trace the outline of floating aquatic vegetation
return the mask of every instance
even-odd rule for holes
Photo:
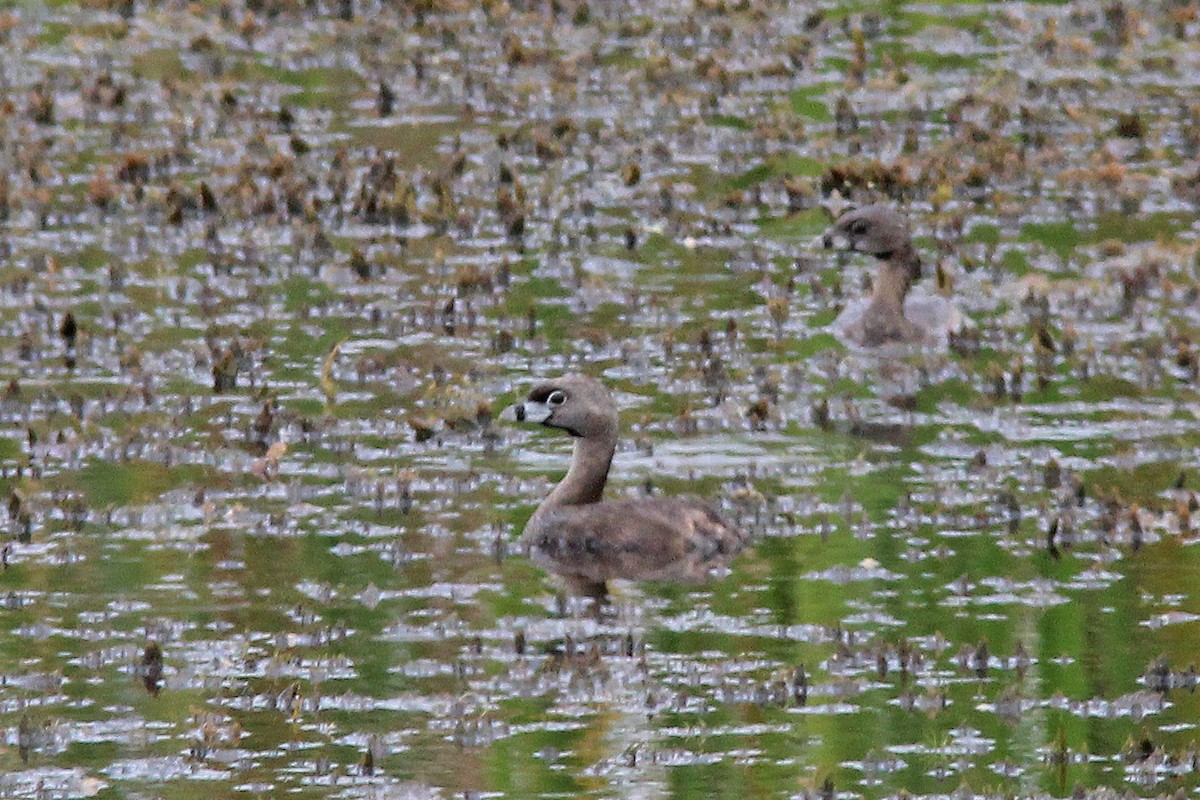
[[[1188,6],[955,4],[878,10],[746,3],[344,3],[231,3],[208,14],[131,2],[27,5],[0,14],[0,350],[0,498],[0,794],[22,797],[213,791],[360,797],[732,794],[959,797],[1168,795],[1195,789],[1195,533],[1200,312],[1195,223],[1200,129],[1192,42],[1200,24]],[[508,544],[554,478],[567,443],[518,437],[495,418],[530,376],[599,372],[618,389],[625,431],[611,494],[704,493],[761,543],[699,584],[621,582],[598,618]],[[943,350],[898,359],[844,349],[828,330],[842,307],[867,293],[875,265],[856,255],[826,258],[806,246],[846,205],[883,199],[904,205],[933,291],[949,294],[978,327]]]

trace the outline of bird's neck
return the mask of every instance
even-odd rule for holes
[[[583,505],[598,502],[602,497],[609,469],[616,449],[617,431],[615,425],[602,435],[576,439],[570,466],[565,477],[543,501],[534,516],[537,516],[549,510],[564,506]]]
[[[907,245],[881,261],[881,267],[873,283],[871,299],[871,305],[881,310],[885,309],[902,310],[904,299],[912,285],[918,267],[917,256],[911,245]]]

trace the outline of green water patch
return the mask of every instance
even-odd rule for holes
[[[1135,383],[1124,378],[1106,374],[1091,376],[1088,380],[1077,382],[1079,392],[1075,399],[1090,403],[1099,403],[1125,397],[1140,397],[1145,394]]]
[[[1128,469],[1106,466],[1094,468],[1084,474],[1085,484],[1091,492],[1111,493],[1115,491],[1127,502],[1136,502],[1147,506],[1159,503],[1158,496],[1175,485],[1181,474],[1181,465],[1175,461],[1164,461],[1150,464],[1142,464]]]
[[[135,341],[130,337],[124,344],[128,347],[134,347],[142,353],[177,351],[182,348],[194,345],[199,330],[181,326],[162,326],[153,329]]]
[[[1024,394],[1021,400],[1025,405],[1034,406],[1045,404],[1078,401],[1089,403],[1102,403],[1120,398],[1134,398],[1143,397],[1147,394],[1135,384],[1127,379],[1105,374],[1091,376],[1086,380],[1063,380],[1061,375],[1051,380],[1044,386],[1036,386]],[[1113,417],[1112,412],[1097,412],[1096,419],[1109,419]]]
[[[0,462],[8,463],[21,460],[24,455],[24,450],[23,446],[13,439],[6,437],[0,437]]]
[[[1030,274],[1033,270],[1028,253],[1020,249],[1007,249],[1001,256],[1000,261],[1006,274],[1017,277]]]
[[[105,268],[111,263],[111,256],[101,247],[92,245],[82,248],[75,257],[75,262],[84,272],[95,272]]]
[[[618,46],[600,56],[600,65],[620,69],[628,70],[637,68],[646,62],[633,49],[623,46]]]
[[[427,164],[434,157],[437,146],[460,129],[458,123],[423,123],[418,124],[368,125],[351,125],[348,130],[354,140],[361,145],[379,148],[395,155],[401,165],[409,167]]]
[[[772,165],[764,163],[754,167],[742,174],[729,180],[727,185],[729,189],[737,191],[746,189],[769,179],[775,174]]]
[[[969,406],[978,400],[979,396],[974,387],[965,380],[957,379],[951,379],[938,384],[925,387],[919,390],[916,395],[916,410],[922,413],[931,414],[936,412],[939,405],[946,402],[951,402],[960,406]]]
[[[821,232],[829,225],[828,217],[822,209],[814,208],[785,216],[768,218],[759,221],[758,226],[761,234],[770,238],[797,240],[795,239],[807,240]]]
[[[242,81],[257,81],[274,84],[279,84],[303,90],[349,92],[356,91],[362,87],[362,78],[349,68],[325,67],[294,70],[249,59],[243,59],[232,65],[229,74],[232,79]]]
[[[900,466],[886,466],[870,470],[867,474],[857,475],[846,468],[831,468],[824,473],[821,484],[817,489],[818,495],[827,502],[836,503],[845,495],[860,505],[872,519],[882,519],[908,491],[906,479],[909,473],[908,468]],[[843,440],[843,447],[858,445],[864,454],[871,448],[860,440]]]
[[[980,54],[970,54],[914,49],[901,42],[877,42],[870,47],[871,55],[875,58],[877,66],[882,66],[885,55],[893,65],[916,65],[928,72],[935,73],[956,70],[972,70],[981,67],[984,57]]]
[[[1058,254],[1060,258],[1067,259],[1080,246],[1110,240],[1115,240],[1132,243],[1173,237],[1191,224],[1189,220],[1177,214],[1162,212],[1146,214],[1128,215],[1116,212],[1105,212],[1095,217],[1095,229],[1083,230],[1073,220],[1039,223],[1028,223],[1022,226],[1018,239],[1022,241],[1037,242]]]
[[[972,225],[963,240],[972,243],[980,243],[988,245],[996,245],[1000,243],[1001,234],[999,226],[987,223],[977,223]]]
[[[74,29],[71,25],[64,23],[49,21],[43,24],[38,38],[39,42],[47,47],[56,47],[62,45],[68,36],[71,35]]]
[[[285,102],[287,106],[342,111],[347,110],[354,96],[365,89],[363,79],[351,69],[338,67],[321,67],[293,70],[248,59],[236,61],[229,69],[229,78],[247,84],[269,83],[290,87],[294,90],[287,93]]]
[[[836,88],[836,84],[830,82],[811,85],[792,91],[789,96],[789,101],[792,111],[799,116],[807,118],[817,122],[829,122],[833,120],[833,114],[830,109],[826,97],[827,93]]]
[[[294,275],[281,282],[281,287],[284,299],[284,311],[289,314],[294,314],[302,310],[323,304],[332,302],[340,296],[324,282]]]
[[[1116,212],[1109,212],[1096,215],[1096,227],[1089,240],[1093,242],[1115,239],[1129,243],[1171,238],[1188,229],[1194,221],[1194,216],[1165,212],[1156,212],[1145,214],[1128,215]]]
[[[743,190],[773,178],[802,177],[817,177],[823,174],[826,168],[824,163],[815,159],[797,154],[790,154],[786,156],[771,159],[750,169],[744,173],[729,180],[727,185],[730,190]]]
[[[634,252],[613,251],[609,254],[618,258],[626,256],[647,266],[646,274],[658,278],[664,275],[669,277],[682,272],[698,273],[703,274],[706,267],[710,267],[720,262],[721,256],[711,248],[690,248],[681,241],[660,233],[650,233]]]
[[[488,785],[509,796],[520,796],[536,786],[537,792],[548,796],[579,797],[588,795],[586,787],[595,781],[577,777],[588,764],[580,764],[573,770],[556,769],[537,754],[565,750],[576,753],[582,750],[588,754],[596,747],[591,735],[582,731],[533,731],[510,737],[490,748],[483,758],[482,770],[488,778]],[[458,780],[466,785],[472,783],[459,776]],[[525,716],[534,717],[533,711]]]
[[[190,73],[180,57],[179,50],[172,48],[156,48],[132,56],[131,73],[139,79],[160,82],[168,79],[175,80],[182,80],[187,78]]]
[[[708,123],[716,126],[733,128],[739,130],[748,131],[753,129],[753,125],[748,119],[731,115],[719,114],[707,118]]]
[[[350,337],[354,332],[353,322],[345,318],[335,317],[326,317],[319,320],[320,332],[314,333],[295,327],[286,327],[282,342],[276,345],[271,354],[300,360],[325,356],[333,345]],[[314,361],[314,370],[319,369],[320,364]]]
[[[780,354],[799,359],[806,359],[831,350],[844,350],[845,346],[832,334],[823,332],[801,337],[784,337]]]
[[[1067,221],[1040,223],[1029,223],[1023,226],[1018,238],[1022,241],[1035,242],[1039,243],[1058,254],[1060,258],[1066,259],[1077,246],[1086,240],[1085,234],[1079,230],[1075,221]]]
[[[988,44],[995,39],[990,34],[989,28],[992,23],[992,15],[986,12],[972,13],[963,13],[961,9],[963,5],[969,5],[961,0],[934,0],[933,4],[954,9],[953,13],[940,13],[910,8],[898,3],[892,6],[889,16],[895,21],[890,32],[896,35],[907,35],[920,32],[930,28],[939,29],[952,28],[968,32],[981,44]],[[978,5],[983,5],[984,0],[978,0]]]
[[[156,499],[169,490],[185,486],[210,486],[225,480],[221,478],[208,467],[197,465],[179,465],[168,467],[160,463],[140,460],[133,460],[126,462],[92,462],[74,474],[64,473],[49,480],[53,483],[76,487],[82,491],[89,506],[93,508],[103,508],[145,504]]]

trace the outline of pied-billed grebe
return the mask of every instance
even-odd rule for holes
[[[699,578],[709,564],[721,563],[745,546],[747,537],[724,521],[706,501],[694,496],[632,498],[604,501],[602,497],[618,438],[618,409],[611,394],[600,381],[583,375],[569,375],[534,387],[525,401],[512,408],[515,420],[563,430],[575,437],[574,453],[567,474],[535,510],[520,539],[535,555],[589,593],[602,598],[608,579]]]
[[[849,303],[832,325],[834,330],[842,339],[859,346],[876,347],[891,344],[918,344],[941,343],[963,331],[969,322],[951,302],[940,296],[910,296],[909,291],[920,276],[921,263],[913,244],[907,220],[891,205],[879,203],[865,206],[845,213],[823,234],[823,247],[873,255],[881,262],[870,298]]]

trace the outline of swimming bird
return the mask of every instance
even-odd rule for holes
[[[892,344],[918,344],[941,343],[962,332],[969,322],[951,302],[943,297],[924,295],[910,296],[910,290],[920,276],[921,262],[913,244],[908,223],[896,209],[887,204],[877,203],[846,212],[822,236],[823,247],[873,255],[881,264],[873,284],[872,295],[867,299],[850,302],[834,322],[833,329],[843,339],[855,345],[872,348]]]
[[[518,421],[538,424],[567,432],[576,439],[568,473],[534,511],[519,540],[538,558],[572,582],[579,590],[599,600],[606,595],[606,582],[612,579],[696,578],[706,574],[709,568],[733,556],[746,544],[747,536],[724,521],[707,502],[692,495],[603,500],[603,494],[619,435],[618,407],[612,395],[600,381],[584,375],[568,375],[533,387],[525,401],[514,406],[512,416]]]

